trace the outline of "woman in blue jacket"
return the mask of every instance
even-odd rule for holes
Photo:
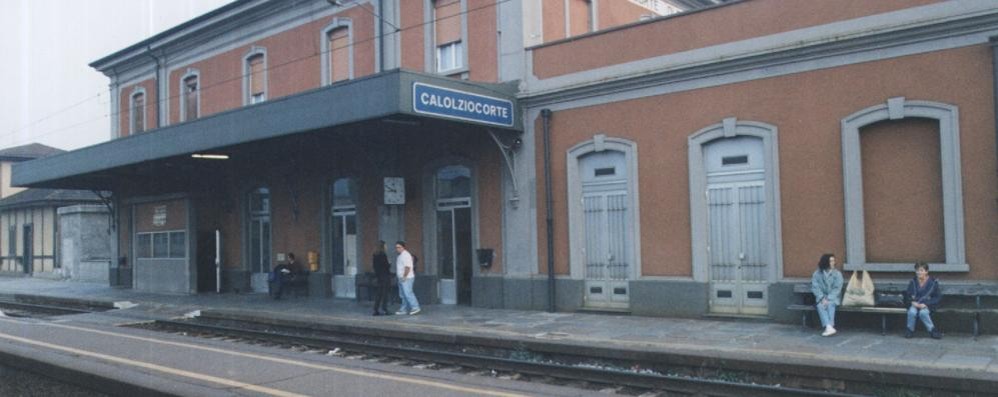
[[[832,254],[823,254],[818,263],[818,269],[813,273],[811,286],[816,302],[816,308],[824,330],[821,336],[829,336],[833,335],[838,331],[834,328],[835,320],[835,311],[837,306],[840,305],[840,298],[843,282],[843,276],[835,267],[835,256]]]
[[[923,323],[933,339],[939,339],[943,336],[934,325],[931,318],[931,312],[935,311],[941,300],[941,293],[939,284],[936,278],[929,276],[929,267],[927,263],[918,261],[915,265],[915,276],[909,283],[905,297],[911,301],[907,314],[907,328],[905,334],[905,338],[911,338],[914,334],[917,316]]]

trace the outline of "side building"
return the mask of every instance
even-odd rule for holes
[[[16,166],[15,183],[35,187],[113,191],[116,264],[126,265],[132,287],[152,292],[265,291],[266,272],[292,252],[304,260],[313,295],[355,298],[377,242],[405,240],[420,259],[415,287],[421,301],[495,308],[616,311],[659,316],[739,315],[786,319],[795,284],[808,279],[821,253],[837,252],[847,270],[870,269],[878,280],[906,280],[915,261],[927,261],[949,283],[993,283],[998,277],[998,199],[994,42],[998,34],[998,4],[981,0],[784,1],[384,0],[276,2],[240,0],[92,63],[112,80],[110,142]]]
[[[12,164],[57,154],[64,151],[48,146],[35,143],[0,150],[0,274],[21,275],[50,278],[75,278],[90,281],[106,281],[108,274],[109,248],[110,235],[106,233],[84,240],[78,231],[96,228],[106,230],[108,225],[107,212],[99,197],[91,191],[38,188],[22,188],[10,186]],[[72,277],[79,264],[64,262],[77,258],[77,248],[85,245],[97,247],[90,251],[87,259],[95,262],[94,277]],[[82,206],[94,207],[90,212],[100,214],[95,217],[88,217],[85,226],[64,231],[60,221],[66,214],[77,213]]]

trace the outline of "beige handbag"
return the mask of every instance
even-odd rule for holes
[[[842,306],[874,306],[874,283],[871,277],[867,271],[863,269],[861,280],[857,278],[858,271],[854,271],[851,276],[845,290],[842,302]]]

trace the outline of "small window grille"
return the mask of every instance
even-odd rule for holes
[[[717,297],[720,298],[732,298],[732,291],[728,290],[718,290],[717,293]]]
[[[762,299],[763,297],[763,292],[761,291],[748,291],[747,293],[747,297],[751,299]]]
[[[739,156],[727,156],[722,158],[722,166],[748,164],[748,155],[741,155]]]
[[[601,176],[610,176],[615,175],[615,167],[607,167],[605,168],[598,168],[594,170],[594,176],[598,177]]]
[[[627,293],[627,292],[626,288],[622,287],[616,287],[618,288],[614,288],[614,294],[619,295],[626,295]]]
[[[601,294],[603,293],[603,289],[600,287],[590,287],[590,293],[593,294]]]

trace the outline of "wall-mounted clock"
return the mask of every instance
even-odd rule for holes
[[[384,177],[384,204],[389,205],[398,205],[405,204],[405,193],[404,178],[400,177]]]

